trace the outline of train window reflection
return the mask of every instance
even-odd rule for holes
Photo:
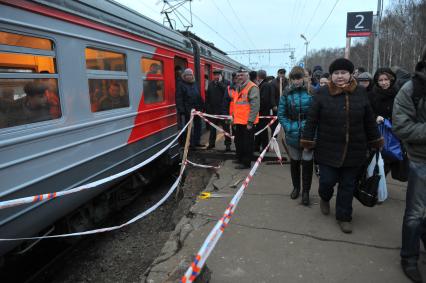
[[[163,73],[163,65],[161,61],[152,59],[142,58],[141,63],[142,74],[143,72],[147,77],[153,75],[162,75]]]
[[[149,104],[156,103],[164,101],[164,82],[159,80],[146,80],[143,82],[144,96],[144,100],[145,104]]]
[[[125,58],[125,54],[119,53],[91,48],[86,48],[85,52],[86,60],[86,68],[93,70],[116,71],[126,71]]]
[[[21,125],[56,119],[60,118],[62,114],[60,104],[60,100],[58,94],[57,79],[0,79],[0,128],[4,128]]]
[[[53,43],[51,40],[35,37],[17,34],[8,32],[0,31],[0,44],[7,45],[23,47],[36,49],[49,50],[53,50]]]
[[[145,104],[150,104],[159,103],[165,101],[164,90],[163,66],[163,62],[159,60],[145,58],[141,58],[141,70],[145,77],[143,84],[143,95]]]
[[[129,98],[128,93],[127,80],[107,79],[89,79],[89,92],[92,112],[96,112],[120,108],[129,107]]]
[[[42,56],[25,54],[5,53],[0,53],[0,73],[17,73],[15,72],[23,73],[56,73],[55,62],[55,58],[48,56]]]

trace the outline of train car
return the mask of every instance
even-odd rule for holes
[[[178,133],[175,104],[175,70],[177,66],[195,68],[203,97],[207,77],[211,78],[213,68],[224,70],[229,78],[230,72],[235,71],[240,65],[213,46],[167,28],[122,5],[112,1],[81,0],[77,1],[47,0],[0,0],[0,201],[51,192],[63,191],[116,173],[142,162],[166,146]],[[82,225],[104,208],[105,200],[101,205],[93,204],[89,210],[82,212],[83,205],[109,190],[112,184],[64,197],[22,206],[0,210],[0,238],[28,237],[60,232],[71,232],[86,229],[86,225]],[[159,167],[179,160],[179,144],[175,144],[154,164]],[[10,241],[0,243],[0,257],[10,252],[23,251],[27,243]],[[67,218],[67,228],[62,231],[54,228],[55,222]],[[106,203],[110,204],[115,199],[109,199]]]

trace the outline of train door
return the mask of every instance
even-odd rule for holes
[[[177,84],[177,82],[181,79],[181,75],[184,70],[188,67],[188,63],[187,59],[181,57],[175,56],[174,61],[174,70],[175,84],[175,88]],[[176,87],[175,89],[176,91]]]

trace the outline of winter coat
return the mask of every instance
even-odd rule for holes
[[[189,115],[192,109],[199,110],[203,110],[204,102],[199,92],[199,88],[195,82],[189,82],[182,80],[180,80],[177,86],[175,97],[177,111],[179,115]]]
[[[392,129],[394,134],[401,139],[407,151],[409,159],[410,159],[416,162],[426,162],[426,74],[423,72],[416,72],[413,79],[404,84],[395,99],[393,111],[393,125]]]
[[[228,86],[227,81],[211,81],[208,86],[206,94],[206,100],[205,102],[206,112],[210,114],[222,114],[223,101],[226,90],[227,84]]]
[[[259,85],[260,99],[260,103],[259,114],[262,115],[270,115],[270,110],[276,105],[275,98],[275,90],[273,86],[265,80],[263,80]]]
[[[321,87],[318,94],[314,96],[313,101],[304,130],[301,141],[302,147],[309,149],[315,148],[315,158],[318,163],[338,168],[343,167],[359,167],[365,162],[368,145],[375,148],[380,148],[383,144],[383,138],[381,137],[376,124],[374,114],[369,103],[365,89],[357,84],[356,80],[352,78],[348,86],[344,88],[340,88],[336,86],[331,82],[327,86]],[[314,139],[316,134],[316,142]]]
[[[389,120],[393,119],[392,118],[392,111],[395,97],[398,91],[394,85],[390,86],[389,88],[385,90],[375,85],[372,89],[368,94],[368,96],[371,106],[376,117],[381,116]]]
[[[277,114],[279,121],[283,128],[285,132],[286,143],[291,146],[298,148],[300,148],[300,139],[302,135],[305,126],[307,115],[311,106],[312,102],[312,97],[307,91],[305,86],[296,88],[291,85],[285,91],[283,95],[281,96]]]

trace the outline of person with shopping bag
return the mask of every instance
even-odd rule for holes
[[[369,100],[376,118],[376,122],[385,141],[384,148],[382,152],[382,156],[384,161],[384,166],[386,175],[391,171],[399,170],[399,162],[403,160],[403,155],[399,140],[393,135],[391,128],[392,126],[392,111],[395,97],[398,91],[395,83],[396,81],[396,76],[390,68],[379,68],[374,75],[373,82],[374,84],[372,89],[368,94]]]
[[[328,86],[320,88],[319,92],[314,97],[301,140],[302,147],[309,149],[314,149],[315,158],[320,167],[319,191],[321,212],[325,215],[330,214],[330,201],[334,192],[334,187],[339,181],[336,200],[336,218],[343,233],[352,233],[352,207],[353,195],[356,185],[359,172],[367,156],[368,147],[379,149],[383,146],[383,140],[377,128],[374,115],[368,100],[365,88],[358,86],[357,82],[353,76],[354,66],[352,62],[344,58],[340,58],[333,61],[329,67],[331,78]]]

